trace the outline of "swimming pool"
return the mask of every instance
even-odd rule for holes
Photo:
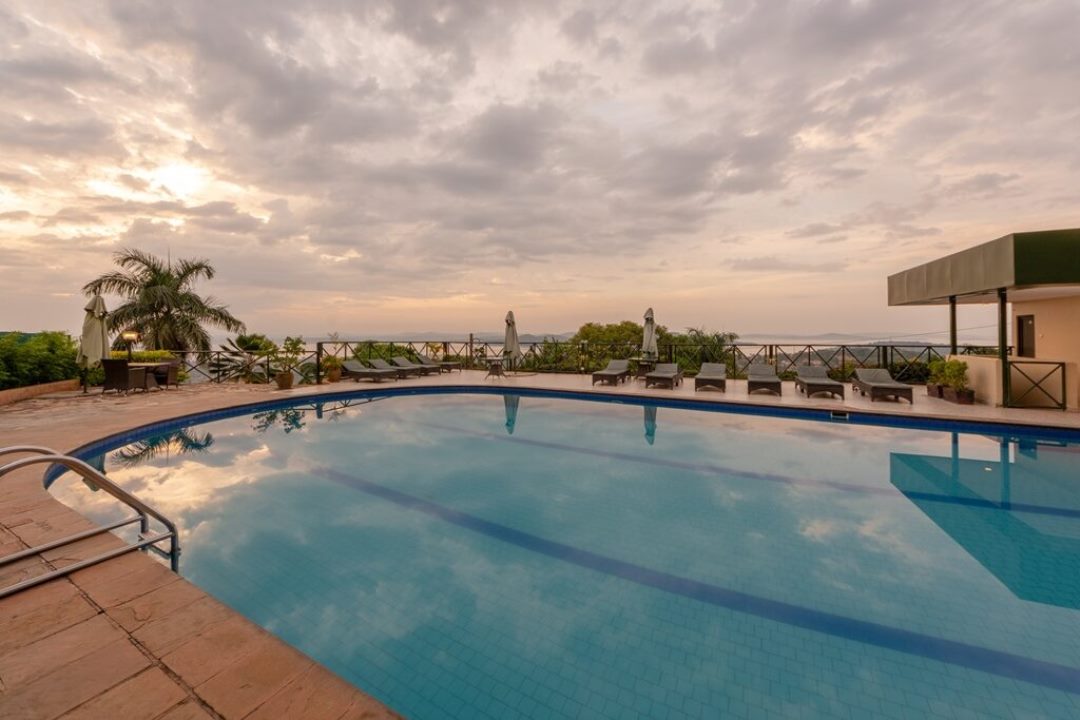
[[[769,416],[766,411],[717,412],[528,394],[429,393],[272,406],[167,425],[96,448],[111,478],[167,514],[183,529],[182,575],[401,713],[413,718],[604,717],[1076,717],[1080,712],[1080,481],[1075,477],[1080,448],[1076,435],[970,425],[958,432]],[[65,475],[50,487],[64,502],[101,521],[120,515],[107,499]]]

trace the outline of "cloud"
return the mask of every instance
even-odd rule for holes
[[[12,0],[0,8],[0,188],[1,254],[35,258],[56,283],[75,288],[110,266],[109,251],[132,243],[152,252],[209,257],[222,267],[212,291],[225,299],[235,294],[238,313],[299,323],[285,331],[325,330],[318,308],[375,303],[361,321],[395,329],[410,322],[471,328],[526,301],[560,332],[593,317],[617,320],[645,286],[671,302],[672,326],[711,325],[706,309],[732,303],[734,293],[757,300],[744,321],[782,329],[791,319],[763,288],[769,272],[784,272],[786,289],[826,316],[875,328],[892,319],[882,302],[861,303],[854,314],[843,286],[820,291],[828,270],[873,258],[874,271],[850,279],[853,293],[870,298],[888,271],[1016,229],[1076,224],[1061,188],[1075,187],[1080,164],[1074,70],[1080,22],[1073,0],[1030,3],[931,2],[740,2],[671,6],[608,0],[549,3],[460,0],[257,2],[105,0],[73,6]],[[438,309],[417,319],[382,298],[395,293]],[[56,300],[42,298],[37,323],[55,327],[67,316]],[[4,288],[30,298],[45,282],[18,274]],[[0,328],[24,319],[10,309],[0,311]]]

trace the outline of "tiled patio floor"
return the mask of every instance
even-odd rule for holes
[[[349,718],[394,716],[391,712],[294,649],[277,640],[153,560],[134,553],[0,601],[0,718]],[[782,397],[746,394],[745,381],[728,381],[728,392],[694,391],[692,379],[674,390],[644,389],[638,380],[615,388],[591,387],[588,375],[530,375],[485,379],[482,372],[470,371],[380,385],[346,383],[276,392],[265,386],[205,385],[127,397],[67,393],[26,401],[0,409],[0,446],[35,444],[66,451],[97,438],[175,416],[275,398],[394,386],[470,385],[550,389],[798,407],[822,407],[844,410],[1080,428],[1080,413],[957,406],[916,392],[914,405],[849,397],[845,401],[823,398],[805,399],[787,382]],[[0,481],[0,556],[93,526],[89,521],[52,498],[42,487],[40,467],[12,474]],[[120,541],[109,534],[0,569],[0,587],[72,562]]]

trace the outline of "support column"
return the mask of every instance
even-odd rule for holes
[[[999,358],[1002,374],[1002,406],[1009,407],[1011,399],[1011,374],[1009,366],[1007,334],[1008,322],[1007,293],[1006,288],[999,288],[997,292],[998,298],[998,342]]]
[[[955,356],[958,352],[957,319],[957,299],[955,295],[951,295],[949,299],[950,348],[950,353]]]

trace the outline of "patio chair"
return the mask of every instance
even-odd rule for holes
[[[859,391],[864,396],[869,392],[872,402],[880,398],[893,397],[897,402],[901,398],[906,398],[908,402],[913,404],[913,388],[909,385],[896,381],[885,368],[860,368],[855,370],[855,376],[852,383],[854,389]]]
[[[147,390],[147,368],[143,367],[131,368],[126,359],[102,359],[102,365],[105,372],[105,377],[102,394],[110,390],[114,390],[118,393],[127,393],[134,390]]]
[[[441,368],[432,366],[413,363],[403,356],[394,356],[391,360],[392,365],[402,368],[410,369],[418,371],[422,375],[428,375],[432,373],[441,373]]]
[[[422,373],[419,367],[403,367],[390,364],[379,358],[368,359],[368,363],[374,368],[382,370],[391,370],[395,372],[398,378],[407,378],[411,376],[418,376]]]
[[[167,390],[170,386],[174,386],[179,390],[179,374],[180,364],[177,362],[172,362],[154,369],[154,373],[156,381],[159,387]]]
[[[681,383],[682,377],[682,372],[676,363],[658,363],[654,370],[645,375],[645,388],[655,385],[662,387],[667,387],[672,389]]]
[[[726,391],[726,376],[727,368],[725,364],[721,363],[702,363],[701,368],[695,378],[695,391],[701,388],[712,388],[724,392]]]
[[[795,381],[796,388],[801,391],[808,397],[818,393],[830,393],[844,399],[845,389],[843,384],[830,378],[827,373],[827,368],[819,366],[799,366],[797,370],[797,375]]]
[[[349,378],[353,378],[355,382],[365,379],[380,382],[385,379],[392,380],[398,378],[398,372],[395,368],[386,370],[367,367],[357,360],[348,360],[343,362],[342,367],[342,377]]]
[[[607,384],[617,385],[620,382],[624,382],[628,379],[630,374],[629,367],[629,361],[625,359],[611,359],[605,368],[592,374],[592,384],[595,385],[598,381]]]
[[[764,363],[751,363],[748,368],[748,395],[758,390],[766,390],[779,396],[782,395],[782,384],[780,379],[776,374],[772,366]]]

